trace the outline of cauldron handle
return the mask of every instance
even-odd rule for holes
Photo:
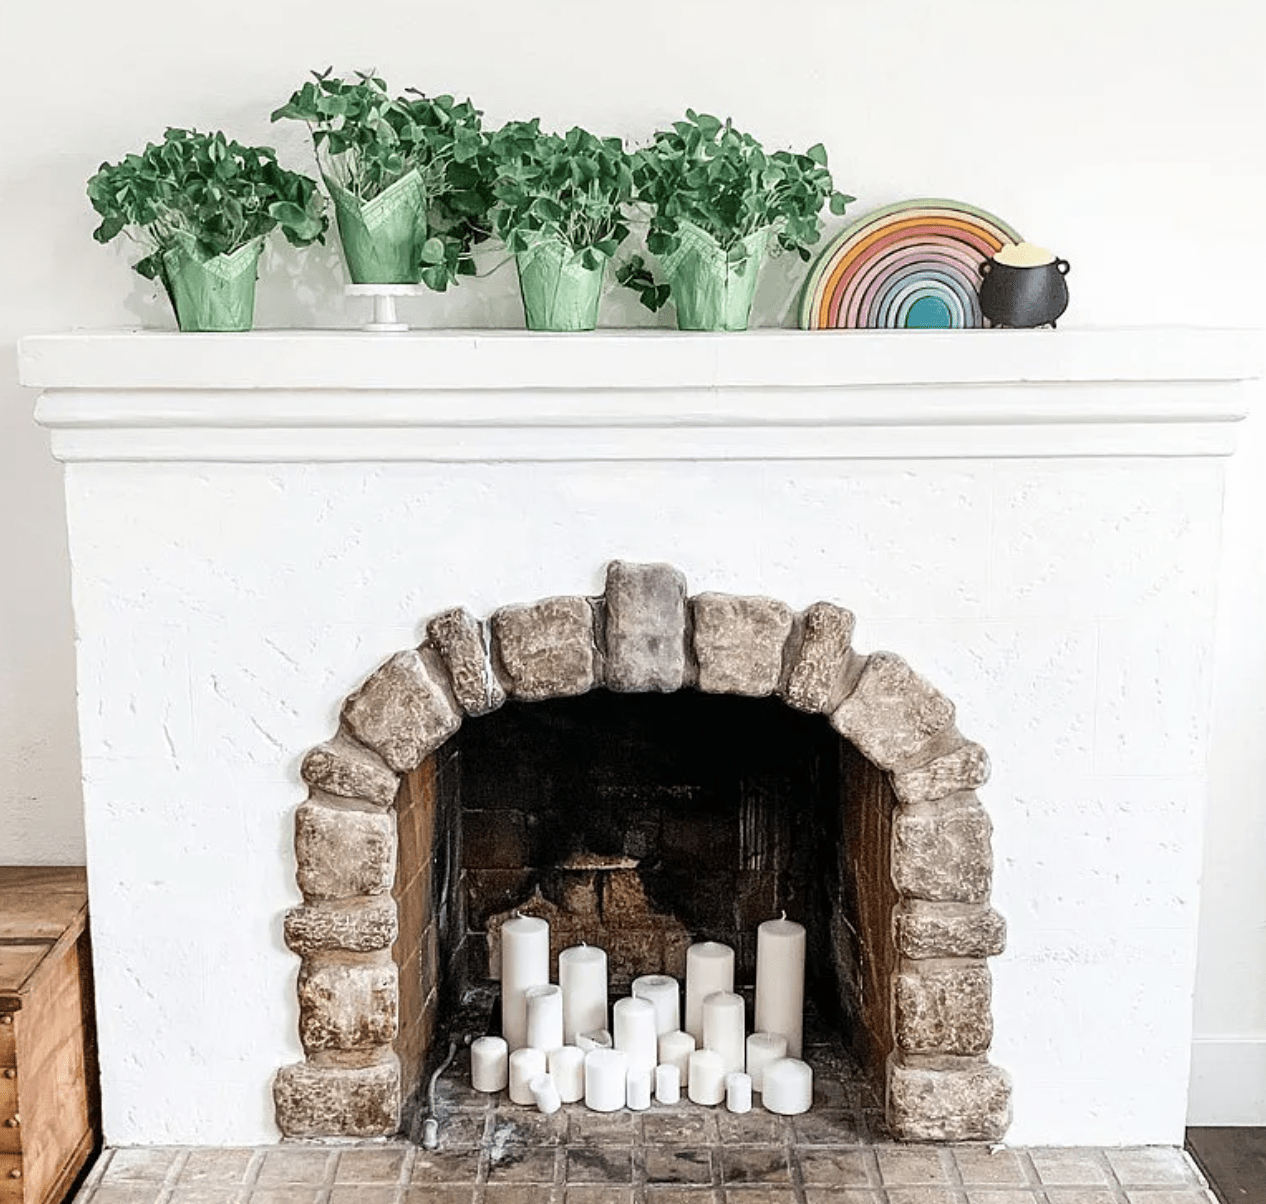
[[[1055,261],[1055,266],[1061,275],[1067,275],[1070,270],[1070,266],[1069,261],[1058,257]]]
[[[981,262],[979,269],[982,277],[987,276],[994,266],[992,260],[986,259]]]

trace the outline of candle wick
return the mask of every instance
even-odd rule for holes
[[[785,909],[781,910],[780,919],[785,922],[787,915]]]

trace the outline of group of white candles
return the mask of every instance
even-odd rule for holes
[[[812,1103],[813,1070],[801,1059],[805,961],[805,928],[782,917],[758,925],[754,1032],[747,1035],[743,997],[734,992],[735,950],[719,942],[699,942],[687,948],[684,1027],[679,980],[659,973],[634,979],[631,996],[617,1000],[609,1012],[608,955],[600,948],[582,945],[560,951],[557,984],[549,982],[549,924],[543,919],[517,915],[503,924],[501,970],[502,1036],[481,1036],[471,1047],[472,1086],[482,1092],[509,1090],[510,1100],[552,1114],[564,1103],[583,1102],[599,1112],[648,1109],[652,1098],[669,1105],[678,1103],[683,1089],[692,1102],[748,1112],[757,1091],[766,1110],[785,1115],[804,1113]]]

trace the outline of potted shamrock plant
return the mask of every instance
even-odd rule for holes
[[[351,81],[333,77],[328,69],[307,82],[271,115],[273,120],[298,119],[309,125],[320,172],[330,193],[348,272],[355,284],[415,284],[420,281],[441,292],[459,276],[474,274],[469,248],[478,239],[487,203],[480,157],[484,142],[479,111],[467,100],[458,104],[451,96],[428,97],[410,88],[404,96],[391,97],[384,80],[369,72],[357,72]]]
[[[488,158],[493,176],[491,218],[492,229],[515,257],[527,328],[534,330],[567,331],[595,329],[606,265],[629,234],[625,209],[632,197],[633,179],[627,155],[619,138],[600,138],[576,126],[563,135],[541,131],[539,118],[524,122],[511,122],[489,137]]]
[[[133,266],[143,277],[160,280],[168,292],[181,331],[242,331],[252,327],[258,261],[266,234],[279,227],[292,245],[303,246],[322,240],[329,221],[323,213],[324,202],[312,178],[280,168],[272,148],[243,146],[219,132],[209,134],[169,127],[161,144],[149,143],[141,154],[128,154],[117,164],[104,163],[87,183],[88,197],[102,220],[93,237],[105,244],[126,230],[147,253]]]
[[[655,134],[650,145],[632,154],[636,199],[650,208],[647,248],[657,259],[667,283],[659,284],[641,256],[633,257],[618,270],[617,280],[639,292],[643,304],[655,311],[671,297],[675,304],[678,328],[686,330],[746,330],[762,260],[772,250],[792,251],[807,262],[809,249],[821,236],[820,211],[828,203],[832,213],[842,214],[851,198],[835,191],[821,143],[800,154],[784,151],[766,152],[755,138],[712,116],[687,110],[686,118]]]

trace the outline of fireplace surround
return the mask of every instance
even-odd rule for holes
[[[1257,373],[1249,344],[1228,331],[1064,331],[906,334],[763,332],[728,337],[609,332],[579,338],[440,332],[385,339],[338,331],[190,337],[138,332],[43,336],[23,342],[20,367],[66,471],[90,889],[92,893],[106,1139],[113,1144],[248,1144],[278,1139],[273,1084],[374,1058],[300,1041],[351,1012],[313,1021],[319,964],[382,969],[362,989],[390,1003],[394,963],[383,948],[307,955],[303,973],[285,942],[366,940],[370,923],[338,921],[339,906],[296,896],[295,815],[388,827],[396,778],[337,736],[324,771],[360,766],[369,803],[349,806],[304,751],[340,729],[367,740],[380,667],[448,681],[436,617],[455,641],[494,616],[565,614],[606,614],[604,565],[673,565],[690,584],[688,661],[699,662],[700,614],[763,605],[791,618],[775,688],[786,692],[813,613],[857,613],[857,651],[845,656],[844,685],[895,674],[892,705],[953,697],[959,725],[992,754],[994,775],[981,792],[993,831],[993,905],[1008,921],[1005,953],[996,930],[964,959],[975,969],[990,955],[992,1062],[1010,1074],[1014,1143],[1177,1143],[1185,1109],[1222,466],[1243,409],[1241,383]],[[611,626],[591,621],[593,682],[609,680]],[[502,688],[519,689],[496,621],[489,624]],[[376,907],[379,943],[393,932],[389,892],[379,890]],[[897,802],[897,818],[945,804]],[[893,784],[919,760],[882,766]],[[391,1021],[367,1033],[384,1049]],[[908,964],[888,984],[894,1002]]]

